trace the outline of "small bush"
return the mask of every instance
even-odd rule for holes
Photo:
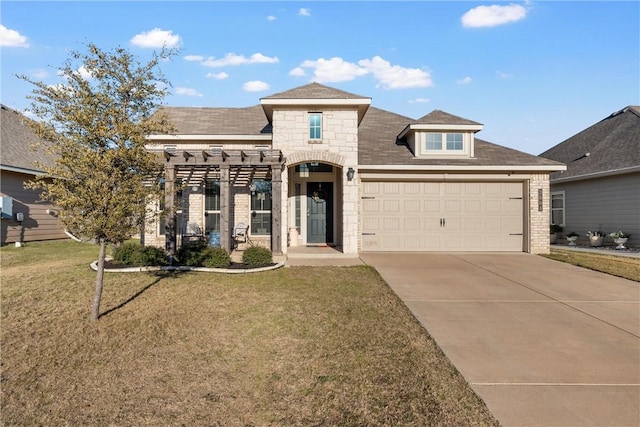
[[[203,264],[205,267],[218,268],[225,268],[231,266],[231,260],[230,256],[225,249],[218,247],[206,247],[203,252]]]
[[[167,264],[167,258],[166,253],[162,249],[150,246],[146,247],[142,246],[138,243],[132,242],[127,242],[114,249],[114,261],[125,265],[136,266],[158,266]]]
[[[205,255],[204,251],[208,248],[206,242],[196,241],[198,242],[191,242],[181,247],[177,254],[177,258],[179,262],[184,265],[191,266],[203,266],[205,259]]]
[[[244,263],[251,267],[260,267],[267,266],[272,264],[272,254],[270,250],[262,247],[256,246],[252,246],[244,251],[242,259]]]

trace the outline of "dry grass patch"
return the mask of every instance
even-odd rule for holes
[[[602,254],[590,252],[583,252],[568,250],[552,249],[550,255],[543,255],[548,258],[564,262],[621,277],[640,282],[640,259],[636,258]]]
[[[91,323],[88,319],[95,274],[87,265],[97,254],[96,247],[67,242],[0,249],[2,264],[2,417],[5,425],[191,425],[258,426],[497,425],[494,418],[415,319],[373,269],[367,267],[327,268],[295,267],[256,274],[228,275],[193,273],[159,274],[107,274],[101,321]]]

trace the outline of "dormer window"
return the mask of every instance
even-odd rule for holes
[[[426,154],[432,153],[433,154],[438,154],[444,152],[460,152],[464,151],[464,137],[463,133],[451,133],[429,132],[425,133],[424,146],[423,152]],[[444,140],[446,144],[442,144]]]

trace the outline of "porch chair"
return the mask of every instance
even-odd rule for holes
[[[240,243],[249,243],[249,245],[252,245],[249,235],[249,225],[245,223],[241,222],[236,224],[233,230],[233,234],[232,236],[235,243],[235,247],[238,248]]]

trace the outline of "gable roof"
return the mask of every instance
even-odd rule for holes
[[[353,99],[370,100],[371,98],[358,95],[327,86],[314,82],[285,91],[261,98],[261,100],[278,99],[334,99],[338,100],[345,99]]]
[[[41,174],[43,171],[33,163],[38,162],[46,166],[52,165],[54,160],[40,149],[34,151],[33,144],[39,141],[37,136],[27,123],[31,120],[17,111],[0,104],[0,169],[32,174]]]
[[[555,173],[551,175],[551,180],[559,180],[588,178],[604,174],[610,174],[623,173],[635,170],[640,170],[640,106],[628,106],[610,115],[604,119],[544,152],[539,156],[567,163],[567,170],[562,173]]]
[[[361,122],[371,102],[371,98],[353,94],[348,92],[319,84],[314,82],[306,85],[269,96],[261,98],[260,102],[269,121],[271,124],[274,107],[302,107],[333,106],[355,108],[358,112],[358,122]]]
[[[434,110],[421,118],[413,122],[413,124],[433,124],[456,125],[482,125],[480,123],[467,119],[439,110]]]
[[[468,158],[452,159],[416,158],[407,145],[397,137],[407,124],[414,122],[412,119],[379,109],[371,107],[361,124],[359,130],[358,160],[360,165],[379,166],[387,165],[402,166],[419,166],[423,167],[434,166],[465,166],[474,167],[478,166],[551,167],[562,167],[561,163],[542,158],[475,138],[475,158]],[[461,119],[455,116],[437,110],[432,117],[449,120],[452,118]],[[469,121],[465,124],[477,123]]]

